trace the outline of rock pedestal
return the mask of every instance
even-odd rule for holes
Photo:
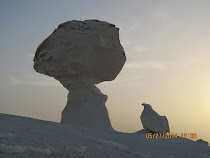
[[[67,104],[62,113],[62,117],[61,122],[64,123],[69,123],[75,125],[79,125],[87,127],[96,128],[101,128],[112,129],[111,124],[109,118],[108,112],[105,106],[105,103],[107,99],[107,96],[101,93],[99,89],[95,86],[90,84],[91,85],[82,85],[79,87],[69,89],[68,99]]]
[[[57,29],[46,39],[39,46],[36,51],[34,59],[34,69],[38,72],[55,78],[69,91],[67,104],[62,113],[62,117],[61,122],[85,126],[85,127],[100,128],[112,129],[105,103],[107,99],[106,95],[102,94],[95,84],[105,81],[110,81],[114,80],[121,70],[126,60],[124,49],[120,43],[119,38],[119,29],[112,24],[106,22],[95,20],[76,21],[74,20],[59,25]]]

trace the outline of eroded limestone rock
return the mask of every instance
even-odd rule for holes
[[[161,116],[152,109],[151,105],[143,103],[144,109],[140,117],[142,123],[144,128],[154,133],[165,133],[170,132],[168,121],[166,117],[167,116]]]
[[[74,21],[69,21],[59,25],[57,29],[46,39],[39,46],[36,51],[34,59],[34,68],[37,72],[56,78],[69,91],[67,104],[62,113],[61,123],[68,123],[90,127],[103,128],[107,128],[112,129],[105,104],[107,97],[94,85],[104,81],[110,81],[114,80],[121,70],[126,60],[124,49],[120,43],[119,38],[119,28],[115,27],[115,25],[105,22],[96,20]]]

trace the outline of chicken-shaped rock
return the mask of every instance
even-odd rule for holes
[[[151,105],[143,103],[144,109],[140,117],[142,123],[144,128],[154,133],[165,133],[170,132],[168,121],[166,117],[167,116],[161,116],[156,112],[152,109]]]

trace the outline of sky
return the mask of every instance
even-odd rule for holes
[[[112,23],[119,27],[120,40],[127,56],[127,60],[121,72],[114,81],[101,83],[96,86],[105,94],[109,96],[106,104],[113,128],[118,131],[133,133],[143,128],[140,119],[140,115],[143,110],[142,103],[149,103],[156,112],[167,117],[169,122],[171,133],[196,133],[198,138],[210,141],[210,61],[209,63],[210,55],[210,0],[178,0],[174,1],[162,0],[126,0],[108,0],[104,1],[96,0],[78,1],[68,0],[38,0],[34,1],[22,0],[17,1],[13,0],[0,0],[0,113],[4,113],[25,116],[45,120],[59,122],[61,118],[61,112],[64,108],[66,104],[68,91],[57,81],[50,77],[35,72],[33,68],[33,59],[36,49],[43,40],[50,35],[59,24],[71,20],[77,20],[96,19]]]

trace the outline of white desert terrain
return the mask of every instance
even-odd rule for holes
[[[112,127],[108,112],[105,105],[108,96],[102,93],[95,85],[105,81],[111,81],[115,79],[123,67],[126,60],[126,56],[119,39],[119,29],[112,24],[103,21],[95,20],[90,20],[80,21],[72,20],[59,25],[57,29],[39,45],[35,54],[34,61],[34,68],[37,72],[54,78],[60,82],[69,92],[67,99],[67,104],[62,113],[61,119],[61,123],[52,122],[5,114],[0,114],[0,158],[210,158],[210,149],[207,142],[201,140],[197,142],[191,140],[178,137],[169,139],[158,137],[147,139],[146,134],[148,132],[166,133],[170,131],[167,118],[156,113],[149,104],[142,104],[145,108],[140,118],[145,129],[134,133],[123,133],[115,131]]]
[[[129,133],[122,133],[114,131],[104,130],[89,129],[78,126],[53,122],[39,120],[30,118],[4,114],[0,114],[0,158],[210,158],[210,147],[206,145],[187,139],[178,138],[168,139],[146,139],[145,132]]]

